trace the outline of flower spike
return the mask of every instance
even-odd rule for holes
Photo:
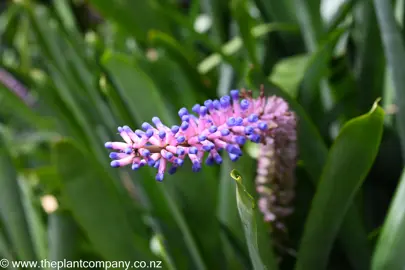
[[[289,111],[288,104],[281,98],[274,96],[266,98],[262,89],[258,98],[253,98],[252,91],[230,90],[230,95],[226,95],[216,100],[207,100],[202,104],[195,104],[191,110],[182,107],[178,112],[180,119],[179,125],[170,127],[164,125],[158,117],[153,117],[151,123],[144,122],[141,126],[142,130],[133,131],[129,126],[118,127],[118,131],[124,142],[106,142],[104,147],[118,151],[110,154],[112,167],[121,167],[129,165],[136,170],[146,165],[157,168],[156,181],[162,181],[166,172],[173,174],[183,165],[185,157],[192,161],[192,170],[196,172],[200,171],[203,163],[209,165],[222,164],[222,158],[219,152],[225,150],[232,161],[237,161],[242,154],[242,146],[248,141],[273,145],[281,144],[279,136],[287,136],[289,140],[295,141],[295,114]],[[295,148],[291,147],[287,155],[295,156]]]

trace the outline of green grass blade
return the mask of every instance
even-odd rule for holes
[[[268,230],[262,230],[265,228],[262,216],[255,204],[254,199],[247,191],[243,183],[241,175],[234,169],[231,173],[231,177],[236,181],[236,191],[237,205],[239,213],[243,226],[248,247],[251,260],[252,261],[253,269],[257,270],[262,269],[278,269],[276,258],[272,250],[272,246]]]
[[[383,127],[384,113],[382,109],[378,106],[376,102],[370,112],[366,114],[353,119],[346,123],[330,150],[314,199],[313,198],[311,209],[307,219],[304,232],[298,254],[296,268],[297,270],[310,269],[324,269],[327,265],[329,254],[332,248],[334,240],[344,219],[345,215],[351,204],[357,191],[360,187],[372,165],[377,154],[382,135]]]
[[[376,11],[377,19],[382,37],[384,50],[388,69],[392,75],[393,84],[395,91],[396,98],[395,99],[398,110],[396,118],[396,122],[401,143],[402,156],[405,156],[405,91],[404,93],[405,85],[405,76],[403,76],[403,66],[405,62],[405,49],[404,44],[400,30],[395,20],[394,12],[391,1],[378,0],[374,0],[374,6]]]
[[[68,141],[63,141],[56,144],[53,149],[53,160],[61,177],[62,185],[62,195],[77,222],[86,232],[90,241],[101,255],[108,260],[129,260],[150,259],[154,258],[149,248],[149,242],[145,237],[147,229],[140,218],[137,223],[130,223],[128,215],[124,208],[122,194],[119,194],[111,179],[104,173],[105,169],[87,153],[81,150],[74,144]],[[141,218],[141,213],[136,214]]]
[[[405,171],[403,171],[400,181],[393,199],[387,216],[377,243],[373,257],[372,266],[371,270],[383,270],[387,269],[394,270],[399,270],[404,268],[405,262],[405,257],[403,253],[405,249],[405,232],[404,228],[405,224],[405,212],[404,208],[405,198]]]

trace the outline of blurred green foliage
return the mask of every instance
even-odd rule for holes
[[[0,257],[10,260],[163,260],[163,269],[318,269],[391,270],[404,269],[405,223],[403,157],[405,153],[405,87],[404,0],[389,1],[385,0],[151,0],[145,1],[123,0],[61,0],[45,1],[1,1],[0,27]],[[148,168],[135,172],[110,167],[104,143],[118,137],[116,126],[128,125],[135,128],[157,115],[168,124],[176,124],[177,110],[226,94],[231,89],[248,88],[257,93],[261,84],[267,93],[284,97],[298,116],[299,161],[296,173],[297,184],[293,215],[287,221],[289,244],[280,247],[256,207],[254,146],[247,145],[242,159],[235,163],[225,160],[221,166],[204,168],[196,175],[188,165],[162,183],[154,181],[154,172]]]

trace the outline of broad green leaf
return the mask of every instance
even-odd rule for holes
[[[114,53],[108,50],[102,57],[102,63],[109,73],[114,84],[116,85],[122,99],[131,113],[132,117],[140,124],[146,121],[150,121],[154,116],[158,116],[161,120],[169,125],[174,124],[174,120],[171,115],[166,113],[164,101],[160,95],[159,92],[154,83],[130,58],[123,54]]]
[[[78,243],[78,237],[79,229],[77,225],[69,212],[62,210],[58,210],[48,215],[48,234],[49,252],[47,258],[48,260],[57,261],[70,260],[74,260],[76,255]]]
[[[329,254],[332,248],[334,240],[344,219],[345,215],[349,208],[358,190],[362,184],[370,169],[377,154],[382,136],[384,115],[383,111],[376,102],[370,112],[366,114],[353,119],[346,123],[340,132],[329,152],[327,160],[307,219],[304,232],[298,254],[296,268],[297,270],[310,269],[324,269],[327,265]]]
[[[387,269],[394,270],[399,270],[404,268],[405,262],[405,258],[402,251],[405,249],[405,232],[404,228],[405,224],[405,210],[404,206],[405,194],[405,171],[403,171],[401,176],[400,181],[392,201],[381,232],[374,253],[372,263],[372,270],[383,270]]]
[[[191,91],[194,87],[189,78],[187,73],[184,73],[182,67],[177,63],[169,58],[158,56],[156,60],[148,60],[144,58],[137,59],[137,62],[142,69],[144,71],[151,77],[159,89],[165,89],[165,91],[160,91],[165,101],[173,108],[180,108],[182,107],[191,108],[196,102],[198,94],[197,91]]]
[[[69,141],[61,141],[54,146],[53,151],[54,162],[60,175],[62,183],[62,189],[61,193],[78,224],[84,229],[90,241],[101,255],[108,260],[126,260],[153,259],[154,257],[149,249],[148,241],[145,237],[146,235],[146,227],[140,218],[136,224],[130,223],[124,207],[122,195],[118,192],[111,179],[104,173],[105,169],[86,152],[85,152]]]
[[[155,31],[151,31],[149,35],[150,40],[154,46],[163,48],[168,54],[169,58],[177,62],[182,69],[183,73],[188,75],[187,77],[191,85],[193,85],[194,89],[198,91],[210,91],[208,84],[204,81],[203,77],[199,74],[196,68],[197,62],[197,55],[195,51],[184,46],[182,46],[180,42],[173,37],[161,32]]]
[[[5,141],[2,135],[0,138],[0,216],[5,227],[5,230],[10,239],[13,249],[16,253],[16,257],[21,260],[33,260],[37,259],[32,240],[29,227],[28,222],[22,200],[22,195],[17,182],[17,176],[12,159],[5,145]]]
[[[291,97],[296,98],[299,86],[304,76],[307,66],[309,60],[309,56],[305,54],[306,55],[298,55],[289,57],[282,60],[277,63],[274,67],[271,75],[269,79],[274,83],[278,85],[284,89]]]
[[[250,257],[254,270],[261,269],[278,269],[277,262],[272,250],[272,243],[270,239],[269,231],[265,229],[263,218],[256,205],[253,197],[249,194],[244,185],[241,175],[236,170],[232,170],[231,177],[236,181],[236,194],[238,211],[241,219],[250,256]]]
[[[378,23],[383,43],[384,51],[388,69],[392,76],[393,84],[395,91],[395,98],[398,111],[396,117],[396,122],[401,144],[402,156],[405,156],[405,91],[404,93],[405,85],[405,76],[403,76],[403,63],[405,63],[405,47],[400,30],[395,20],[394,13],[391,1],[373,0]]]

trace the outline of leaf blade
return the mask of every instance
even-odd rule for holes
[[[384,114],[383,110],[375,103],[371,111],[366,114],[350,120],[342,129],[330,151],[307,220],[297,259],[296,269],[325,269],[329,254],[332,247],[333,241],[338,232],[346,213],[352,202],[357,190],[361,185],[367,174],[377,154],[382,135]]]
[[[257,207],[256,207],[254,199],[247,191],[243,184],[241,175],[236,170],[232,170],[231,177],[236,181],[236,194],[238,211],[243,225],[250,256],[254,269],[278,269],[277,263],[271,247],[270,237],[267,232],[263,230],[263,221]],[[259,240],[268,238],[268,241],[265,241],[267,245],[263,245],[263,242]]]

